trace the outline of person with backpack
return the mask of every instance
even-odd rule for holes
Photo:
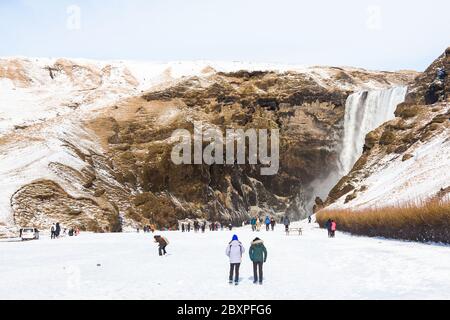
[[[271,221],[269,216],[266,216],[265,223],[266,227],[266,231],[270,231],[270,225]]]
[[[166,238],[159,235],[156,235],[154,236],[155,242],[159,244],[158,250],[159,254],[159,256],[167,255],[166,248],[169,243],[169,242]]]
[[[226,254],[229,258],[230,266],[229,279],[229,283],[232,284],[233,282],[233,275],[234,277],[234,281],[235,285],[239,285],[239,271],[242,260],[243,253],[245,252],[245,248],[239,240],[237,235],[233,235],[231,242],[228,245],[226,249]]]
[[[249,251],[250,260],[253,262],[254,284],[258,283],[258,281],[261,286],[263,283],[263,265],[267,260],[267,250],[262,240],[256,237],[252,242]],[[259,273],[259,278],[258,276]]]

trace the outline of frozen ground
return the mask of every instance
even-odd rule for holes
[[[247,227],[229,231],[200,233],[162,232],[170,241],[168,248],[169,256],[159,257],[151,235],[142,233],[114,234],[83,234],[79,237],[50,240],[44,237],[40,241],[26,242],[0,242],[0,299],[215,299],[436,299],[450,299],[450,247],[356,237],[338,233],[335,239],[327,239],[326,232],[314,226],[305,226],[304,236],[294,235],[287,237],[280,226],[273,232],[252,233]],[[241,283],[237,287],[227,284],[228,262],[224,252],[228,242],[236,232],[247,249],[241,269]],[[250,241],[257,235],[264,240],[268,251],[268,260],[265,266],[265,284],[261,286],[252,284],[252,268],[247,254]]]

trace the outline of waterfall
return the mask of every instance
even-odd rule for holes
[[[339,159],[340,174],[343,176],[349,173],[355,163],[362,154],[366,135],[373,130],[395,117],[394,114],[397,105],[404,101],[407,91],[407,87],[394,87],[394,88],[372,91],[363,91],[355,93],[349,96],[346,103],[344,126],[344,134],[342,142],[342,147]]]

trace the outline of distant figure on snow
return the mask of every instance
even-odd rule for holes
[[[251,244],[249,251],[250,260],[253,262],[254,284],[258,283],[261,284],[263,283],[263,265],[267,260],[267,251],[263,241],[259,238],[255,238]],[[259,272],[259,277],[257,276]]]
[[[56,237],[56,227],[54,223],[51,228],[51,239],[55,239]]]
[[[311,224],[312,220],[312,218],[310,214],[308,217],[308,223]]]
[[[285,227],[285,231],[288,233],[289,232],[290,220],[288,216],[286,215],[283,219],[283,223]]]
[[[275,228],[276,223],[275,219],[272,217],[271,220],[271,230],[274,231],[274,226]]]
[[[167,255],[166,248],[169,243],[169,242],[166,238],[159,235],[156,235],[154,236],[155,242],[159,244],[158,251],[160,256]]]
[[[331,229],[332,225],[332,220],[330,219],[328,219],[325,225],[326,228],[328,232],[328,237],[330,237],[331,239],[332,233]]]
[[[245,251],[245,248],[239,240],[237,235],[233,235],[232,240],[228,245],[226,249],[226,254],[229,258],[230,263],[229,282],[231,285],[233,282],[233,275],[234,277],[235,286],[239,284],[239,273],[240,265],[242,261],[242,256]]]
[[[265,223],[266,227],[266,231],[270,231],[270,228],[271,220],[269,216],[266,216]]]
[[[254,217],[251,219],[251,223],[252,231],[256,231],[256,217]]]
[[[333,238],[335,237],[335,233],[337,228],[337,225],[335,221],[333,220],[332,219],[331,226],[331,237]]]
[[[256,231],[257,231],[259,232],[261,228],[261,223],[259,218],[260,217],[256,218]]]
[[[58,238],[60,236],[61,228],[59,223],[56,223],[55,230],[55,237]]]

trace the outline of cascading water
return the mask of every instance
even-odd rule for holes
[[[384,123],[394,118],[394,113],[397,105],[404,101],[407,91],[407,87],[395,87],[390,89],[371,91],[363,91],[355,93],[349,96],[346,103],[344,126],[344,134],[342,143],[342,147],[339,158],[340,175],[343,176],[349,173],[355,163],[362,154],[366,135]]]

